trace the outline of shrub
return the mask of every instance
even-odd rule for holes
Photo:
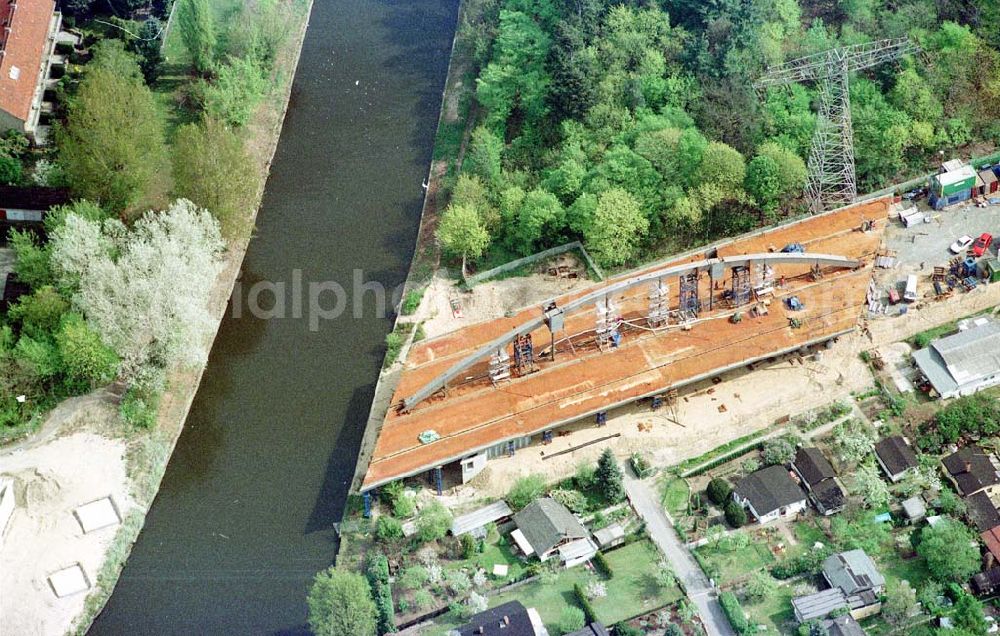
[[[419,511],[416,521],[417,535],[421,541],[427,542],[442,538],[446,535],[451,526],[453,519],[451,514],[439,501],[434,501]]]
[[[386,335],[385,339],[386,347],[386,352],[384,362],[384,366],[388,367],[395,363],[401,351],[404,341],[402,334],[394,331]]]
[[[462,554],[464,559],[468,559],[473,557],[476,551],[476,542],[474,537],[470,534],[466,533],[466,534],[461,535]]]
[[[583,491],[589,490],[594,484],[596,473],[596,467],[588,463],[582,463],[577,466],[573,481],[577,488]]]
[[[560,615],[557,625],[561,633],[565,634],[580,630],[586,623],[585,612],[579,608],[568,606],[563,609]]]
[[[734,630],[739,634],[746,634],[750,632],[750,626],[746,616],[736,596],[732,592],[726,591],[719,595],[719,601],[726,616]]]
[[[646,457],[640,453],[634,452],[630,457],[630,465],[637,476],[641,479],[645,479],[653,474],[653,469],[650,463]]]
[[[312,632],[318,636],[338,636],[344,634],[353,634],[364,635],[373,633],[376,628],[376,607],[373,602],[369,586],[361,575],[336,569],[332,567],[316,575],[308,596],[308,621]]]
[[[412,290],[407,293],[401,305],[401,313],[404,315],[411,315],[416,312],[419,307],[425,290],[421,289],[419,290]]]
[[[739,528],[746,524],[747,520],[747,516],[743,507],[734,501],[730,500],[724,507],[724,511],[726,520],[729,525],[734,528]]]
[[[613,632],[615,636],[644,636],[644,633],[642,629],[634,627],[624,622],[615,625]]]
[[[545,484],[544,479],[541,475],[533,474],[518,479],[509,492],[506,500],[515,511],[522,509],[540,496],[544,490]]]
[[[605,556],[602,552],[597,552],[593,559],[593,563],[598,572],[609,579],[613,577],[613,571]]]
[[[397,582],[402,588],[410,590],[416,590],[422,587],[429,579],[428,571],[424,566],[418,565],[414,565],[405,569],[400,575]]]
[[[159,393],[143,389],[139,387],[132,387],[124,395],[119,406],[120,414],[124,421],[133,427],[145,429],[151,428],[155,424],[156,420],[160,397]]]
[[[416,507],[415,498],[402,491],[399,496],[394,499],[392,503],[393,511],[393,515],[399,518],[409,518],[414,514]]]
[[[203,95],[205,111],[212,118],[235,127],[245,126],[250,120],[257,106],[268,90],[268,82],[262,69],[254,61],[234,58],[219,68],[217,77],[214,82],[203,87]]]
[[[585,496],[577,490],[555,489],[548,494],[554,499],[563,505],[571,511],[578,514],[586,512],[589,508],[588,502]]]
[[[789,440],[783,437],[766,440],[763,445],[762,456],[765,464],[770,465],[782,465],[791,462],[795,455],[795,448]]]
[[[823,561],[832,554],[832,550],[826,547],[816,550],[812,550],[798,557],[787,559],[777,564],[771,568],[771,573],[775,578],[782,579],[787,579],[803,573],[816,573],[821,569]]]
[[[427,590],[421,589],[415,591],[413,595],[413,600],[415,607],[422,610],[430,608],[434,602],[433,595]]]
[[[396,631],[393,605],[389,577],[388,562],[386,556],[379,552],[369,553],[366,568],[366,574],[371,590],[376,609],[378,633],[382,634],[391,633]]]
[[[403,537],[403,531],[401,522],[393,517],[386,515],[380,515],[376,523],[376,535],[378,539],[385,541],[395,539],[399,539]]]
[[[116,353],[102,342],[99,335],[88,326],[79,314],[69,313],[63,317],[56,340],[68,385],[74,390],[86,391],[109,382],[113,379],[117,370],[119,360]]]
[[[446,586],[457,596],[462,596],[470,590],[471,586],[470,578],[463,572],[459,570],[448,571],[445,581]]]
[[[726,480],[717,476],[710,481],[706,489],[706,493],[709,499],[717,505],[725,505],[730,498],[733,489],[730,483]]]
[[[597,620],[596,613],[593,608],[583,585],[577,582],[574,586],[574,594],[583,611],[580,614],[586,617],[587,622],[594,622]],[[574,629],[580,629],[581,626]]]

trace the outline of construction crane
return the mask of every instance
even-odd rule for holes
[[[897,38],[837,48],[797,59],[769,69],[753,86],[758,90],[800,82],[817,82],[820,98],[818,118],[808,161],[808,180],[805,195],[810,208],[814,213],[852,203],[857,196],[849,86],[849,73],[895,60],[905,55],[918,52],[919,48],[907,38]]]

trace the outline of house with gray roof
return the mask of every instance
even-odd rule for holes
[[[917,366],[941,398],[948,398],[969,395],[983,389],[1000,383],[1000,323],[992,320],[983,320],[969,328],[952,335],[933,341],[929,346],[914,353],[913,358]]]
[[[536,555],[543,562],[554,556],[565,546],[571,553],[574,561],[580,559],[583,555],[580,540],[588,541],[593,548],[587,559],[596,552],[588,532],[576,517],[564,506],[552,498],[547,497],[536,500],[514,515],[514,521],[517,528],[511,535],[515,542],[526,556]],[[567,567],[576,563],[567,563]]]
[[[916,455],[904,437],[896,435],[887,437],[877,442],[874,448],[875,455],[877,462],[889,479],[894,483],[903,478],[909,470],[916,468],[919,464]]]
[[[968,497],[979,492],[985,492],[988,496],[993,497],[1000,495],[1000,475],[992,455],[980,447],[974,444],[962,448],[941,460],[947,477],[962,497]]]
[[[864,631],[856,620],[851,615],[847,614],[822,621],[821,626],[825,629],[828,636],[866,636]]]
[[[806,494],[792,478],[788,470],[781,465],[774,465],[751,473],[739,481],[733,491],[733,497],[736,502],[749,510],[759,523],[764,524],[782,517],[786,518],[795,516],[806,508]]]
[[[870,557],[862,550],[856,549],[831,555],[824,561],[822,570],[824,577],[831,586],[840,589],[847,597],[869,591],[876,595],[881,593],[885,583],[884,577],[879,573]]]
[[[830,463],[819,449],[814,447],[800,447],[792,463],[792,468],[809,494],[809,498],[820,513],[826,516],[839,512],[846,504],[846,497],[836,478],[836,473]]]

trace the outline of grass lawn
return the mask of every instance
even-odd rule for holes
[[[816,524],[815,520],[809,519],[795,523],[792,529],[798,544],[789,548],[784,558],[794,558],[811,551],[815,543],[819,542],[825,545],[830,545],[830,541],[824,533]]]
[[[661,558],[655,547],[648,541],[640,541],[605,554],[613,573],[612,579],[606,581],[607,594],[606,598],[593,600],[592,605],[602,623],[610,625],[674,602],[681,598],[682,594],[678,587],[660,588],[654,581],[654,567]],[[510,591],[490,598],[490,605],[495,606],[515,599],[519,600],[527,607],[535,607],[549,630],[553,633],[558,633],[556,625],[564,608],[568,605],[577,606],[574,590],[576,582],[585,586],[591,581],[600,579],[598,575],[592,572],[584,565],[560,572],[555,582],[548,585],[536,581]]]
[[[718,582],[723,583],[742,578],[773,563],[775,559],[765,543],[753,539],[746,547],[735,549],[729,549],[724,540],[719,542],[716,546],[706,545],[700,547],[695,550],[707,566],[716,570],[718,574]]]
[[[471,572],[482,568],[492,580],[493,565],[504,564],[509,565],[508,574],[508,579],[518,579],[523,575],[526,565],[522,559],[514,554],[510,546],[506,544],[501,545],[496,542],[487,542],[484,547],[484,552],[478,553],[466,560],[454,562],[441,562],[448,569],[460,569],[466,566]],[[498,580],[495,585],[503,585]]]
[[[771,633],[784,634],[795,633],[795,617],[791,604],[791,600],[794,596],[792,586],[783,585],[776,588],[774,592],[757,603],[743,602],[742,606],[752,624],[767,625],[767,630],[763,633]]]
[[[675,520],[687,513],[688,502],[690,495],[690,487],[684,479],[680,478],[667,479],[663,487],[663,492],[662,505]]]

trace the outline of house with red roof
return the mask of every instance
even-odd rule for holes
[[[0,0],[0,132],[15,130],[25,133],[39,142],[44,141],[44,131],[40,129],[39,121],[43,110],[43,100],[55,54],[55,47],[59,36],[62,20],[61,14],[56,10],[55,0]]]

